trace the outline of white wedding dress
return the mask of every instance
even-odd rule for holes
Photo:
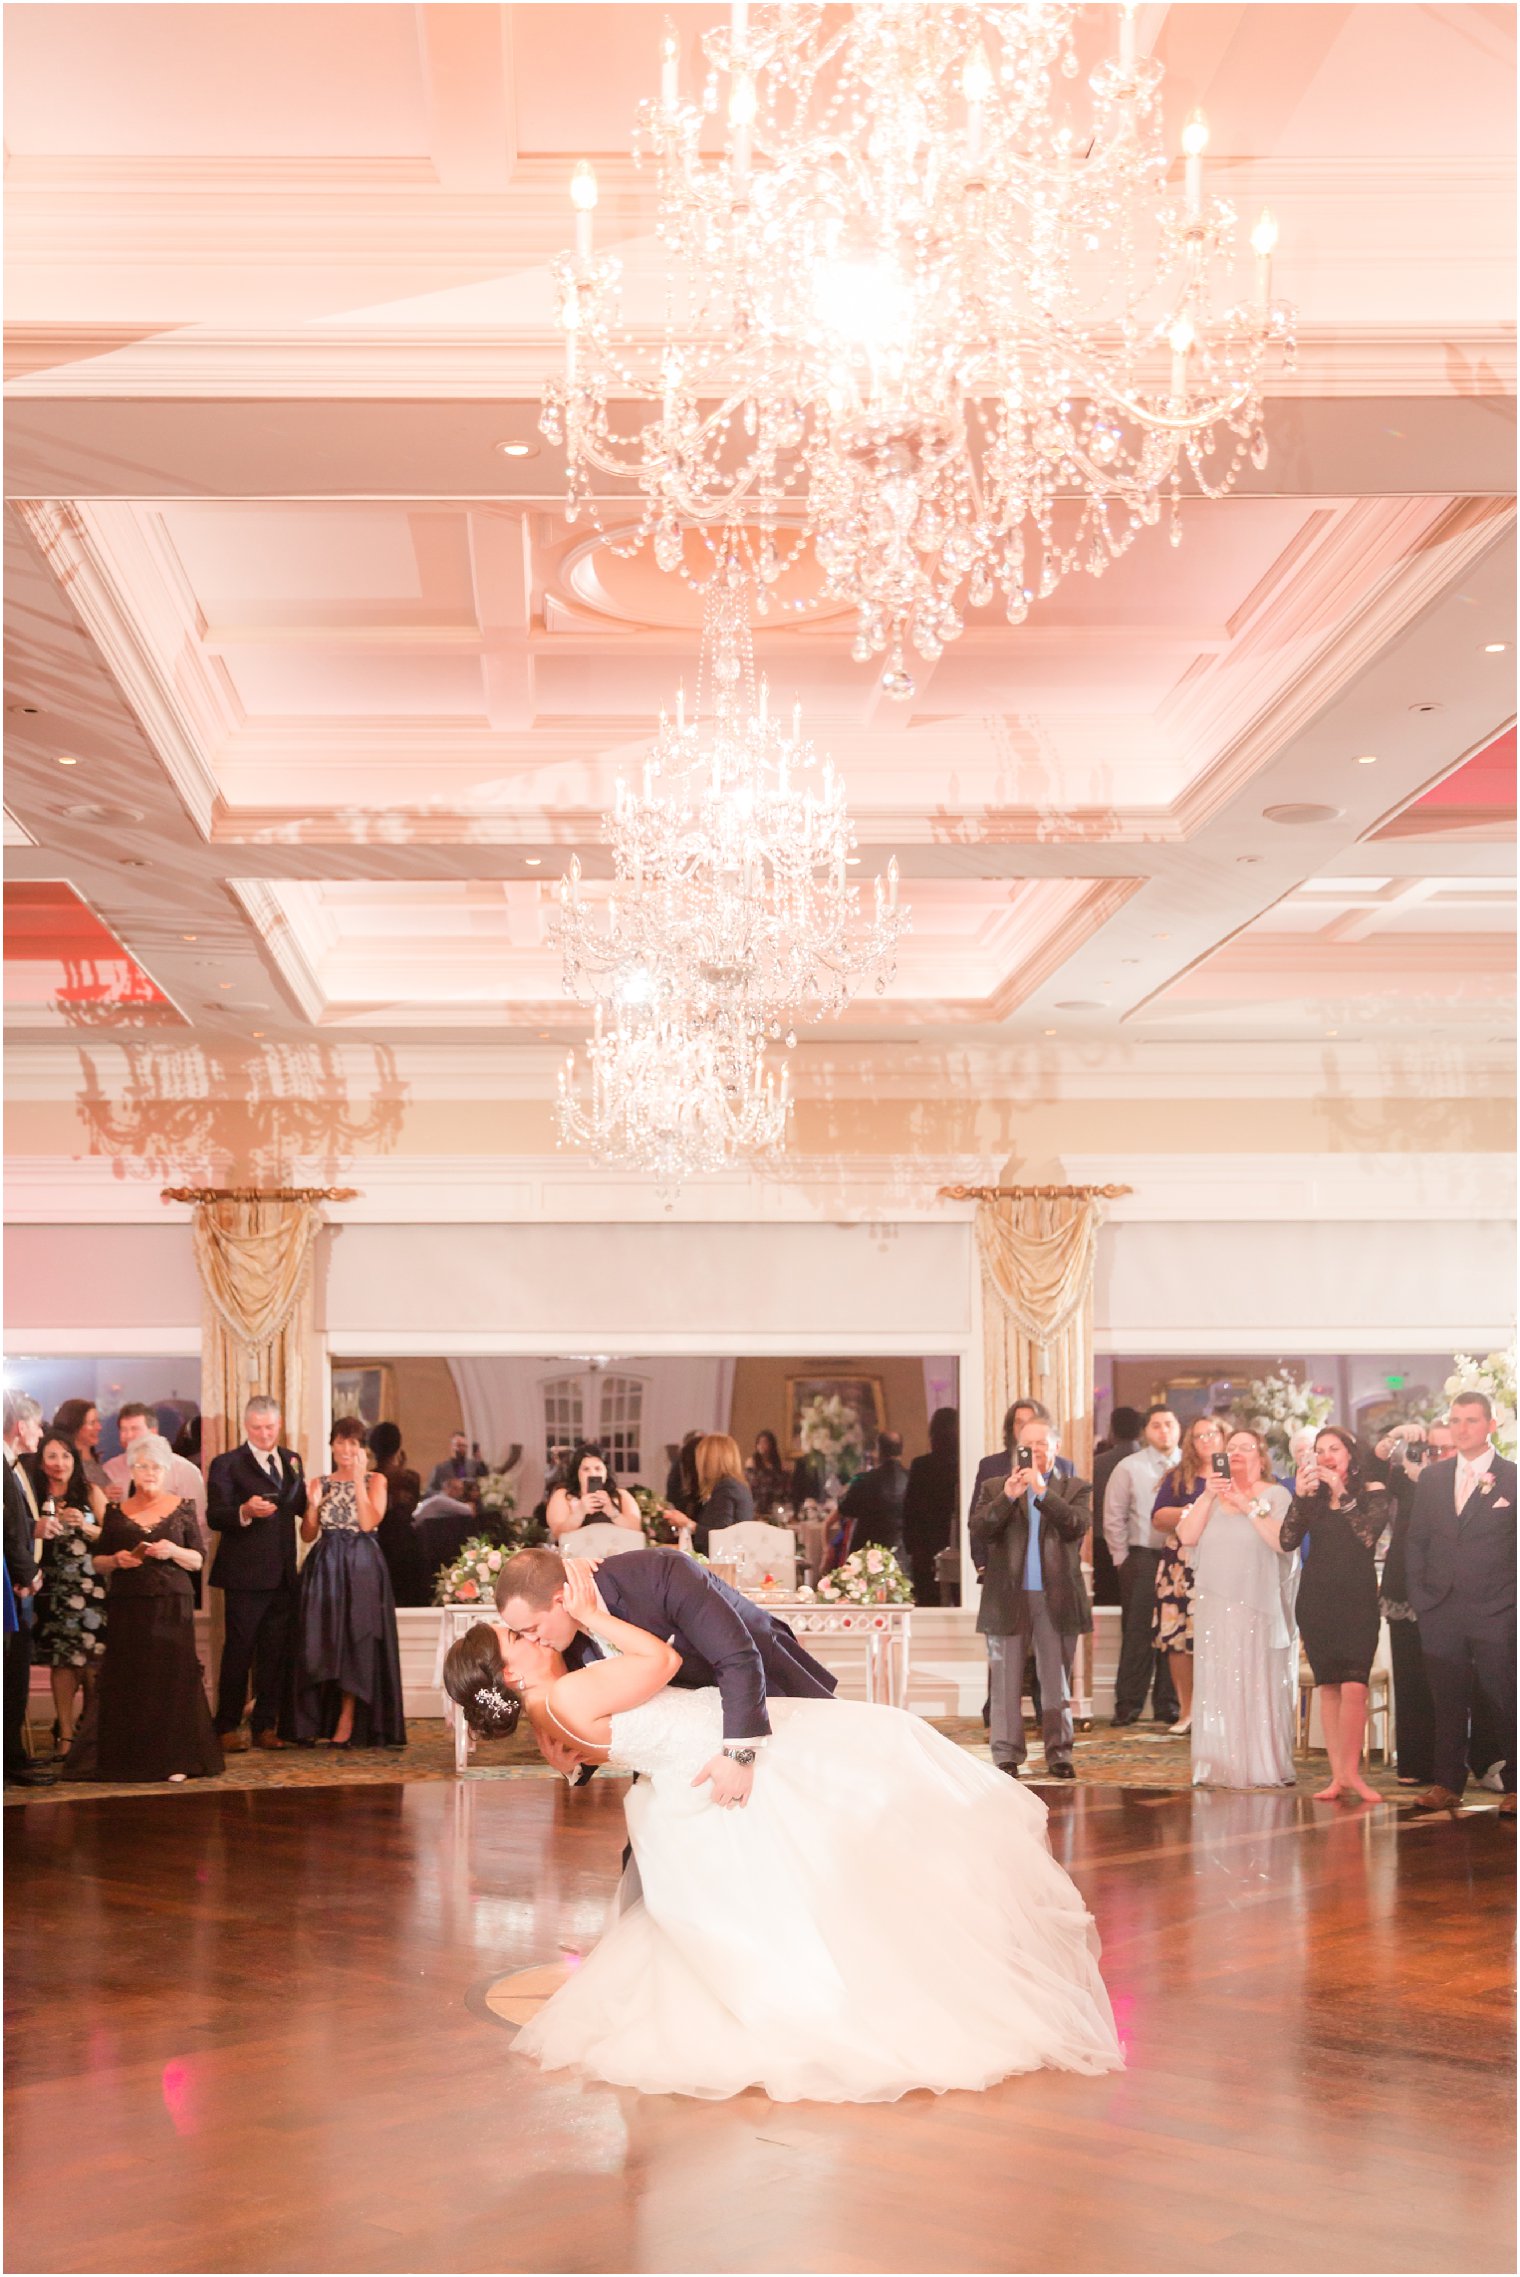
[[[1098,1937],[1078,1891],[1048,1849],[1044,1804],[905,1710],[816,1699],[769,1700],[772,1729],[745,1809],[722,1810],[691,1780],[722,1744],[719,1693],[672,1689],[611,1720],[613,1765],[648,1775],[629,1791],[627,1813],[640,1890],[621,1897],[605,1937],[518,2037],[514,2048],[548,2068],[577,2066],[603,2082],[718,2099],[758,2085],[774,2100],[888,2101],[914,2089],[981,2089],[1006,2076],[1045,2067],[1097,2075],[1124,2062],[1097,1961]]]

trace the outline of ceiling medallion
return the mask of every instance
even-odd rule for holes
[[[1167,184],[1156,62],[1139,53],[1133,9],[1116,10],[1117,50],[1091,70],[1078,101],[1077,7],[1061,4],[746,5],[736,0],[728,27],[703,35],[707,72],[699,101],[681,97],[676,42],[667,32],[660,93],[640,105],[636,150],[656,165],[669,306],[659,338],[623,327],[620,260],[594,250],[595,175],[583,163],[572,182],[577,243],[555,266],[566,373],[545,392],[542,432],[567,451],[570,519],[594,505],[597,474],[634,482],[643,514],[621,543],[651,543],[661,567],[689,576],[687,531],[741,528],[762,611],[794,553],[811,540],[830,589],[857,610],[856,659],[885,655],[888,693],[911,695],[904,646],[931,660],[997,597],[1016,624],[1070,572],[1100,574],[1169,503],[1174,544],[1184,469],[1206,496],[1228,493],[1246,459],[1264,465],[1262,381],[1269,350],[1292,352],[1293,311],[1271,294],[1275,223],[1264,213],[1251,235],[1255,275],[1239,283],[1236,212],[1204,189],[1207,127],[1196,113],[1184,129],[1181,192]],[[721,155],[702,150],[708,116],[726,119]]]

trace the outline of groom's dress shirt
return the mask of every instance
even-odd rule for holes
[[[1170,1538],[1156,1530],[1150,1521],[1160,1483],[1177,1462],[1177,1451],[1168,1452],[1146,1445],[1117,1465],[1107,1483],[1104,1500],[1103,1533],[1116,1566],[1122,1565],[1131,1549],[1165,1550]]]
[[[1492,1467],[1494,1456],[1493,1446],[1489,1446],[1472,1459],[1458,1455],[1454,1494],[1455,1508],[1460,1515],[1481,1478],[1488,1474]]]

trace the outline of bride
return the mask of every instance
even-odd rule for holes
[[[625,1805],[635,1865],[601,1942],[516,2039],[515,2049],[551,2069],[575,2065],[603,2082],[720,2099],[757,2085],[774,2100],[880,2101],[917,2089],[983,2088],[1009,2075],[1047,2067],[1097,2075],[1124,2062],[1097,1962],[1098,1938],[1077,1889],[1048,1851],[1045,1805],[905,1710],[822,1699],[768,1699],[773,1735],[762,1751],[749,1803],[733,1811],[716,1805],[701,1773],[722,1741],[719,1693],[671,1686],[680,1656],[661,1639],[607,1614],[587,1564],[568,1564],[565,1609],[613,1656],[568,1674],[557,1654],[527,1641],[479,1623],[446,1656],[445,1685],[477,1732],[502,1737],[525,1712],[546,1756],[561,1767],[604,1763],[641,1774]]]

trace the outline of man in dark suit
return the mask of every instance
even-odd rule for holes
[[[1025,1443],[1028,1425],[1035,1421],[1050,1424],[1049,1410],[1040,1402],[1031,1398],[1020,1398],[1009,1407],[1003,1419],[1003,1448],[1001,1452],[984,1457],[978,1464],[969,1505],[974,1507],[981,1489],[988,1479],[1004,1479],[1010,1474],[1012,1453],[1016,1446]],[[1074,1475],[1074,1465],[1065,1456],[1056,1456],[1057,1476],[1068,1477]]]
[[[449,1456],[434,1467],[426,1490],[429,1496],[445,1493],[460,1482],[487,1476],[488,1466],[483,1459],[471,1454],[469,1441],[465,1433],[457,1432],[452,1435]]]
[[[595,1578],[608,1612],[674,1644],[683,1659],[674,1683],[687,1688],[717,1687],[723,1703],[722,1751],[703,1769],[715,1802],[726,1805],[748,1800],[758,1753],[770,1735],[766,1697],[830,1697],[838,1680],[800,1646],[788,1626],[723,1583],[681,1550],[632,1551],[600,1563]],[[498,1611],[506,1630],[560,1652],[571,1669],[602,1656],[600,1647],[582,1631],[563,1605],[564,1562],[557,1551],[532,1547],[518,1552],[504,1564],[495,1586]]]
[[[14,1597],[17,1627],[5,1637],[3,1732],[4,1778],[7,1783],[36,1786],[53,1784],[56,1772],[28,1761],[24,1740],[32,1661],[33,1600],[39,1580],[36,1543],[39,1514],[32,1484],[22,1458],[35,1453],[42,1434],[43,1416],[39,1402],[23,1394],[6,1394],[4,1406],[4,1561]]]
[[[848,1527],[841,1539],[840,1562],[854,1550],[873,1545],[888,1549],[901,1559],[904,1547],[903,1516],[908,1474],[901,1460],[902,1440],[897,1432],[883,1431],[878,1435],[875,1463],[852,1481],[839,1503],[839,1513]]]
[[[1453,1398],[1448,1415],[1455,1458],[1427,1466],[1417,1486],[1405,1544],[1406,1595],[1417,1616],[1425,1668],[1435,1709],[1434,1782],[1411,1806],[1417,1813],[1456,1812],[1467,1780],[1470,1727],[1478,1705],[1504,1754],[1500,1811],[1510,1817],[1516,1813],[1516,1464],[1497,1455],[1491,1444],[1492,1408],[1485,1394],[1468,1391]]]
[[[1081,1543],[1091,1524],[1091,1486],[1084,1480],[1056,1472],[1057,1434],[1052,1424],[1033,1418],[1022,1426],[1030,1464],[984,1482],[970,1516],[971,1540],[986,1566],[976,1628],[987,1640],[991,1686],[990,1741],[994,1764],[1017,1778],[1027,1753],[1022,1714],[1022,1682],[1026,1653],[1032,1648],[1039,1680],[1042,1732],[1047,1771],[1056,1778],[1074,1779],[1070,1681],[1078,1636],[1092,1630],[1092,1613],[1080,1567]]]
[[[1093,1602],[1097,1605],[1119,1606],[1122,1602],[1118,1572],[1103,1532],[1104,1499],[1108,1482],[1118,1464],[1141,1447],[1145,1421],[1141,1411],[1121,1404],[1112,1411],[1109,1445],[1093,1459],[1093,1523],[1092,1544]]]
[[[251,1672],[253,1680],[252,1745],[270,1750],[285,1745],[276,1730],[285,1704],[296,1602],[296,1528],[307,1507],[307,1488],[299,1456],[280,1444],[280,1402],[263,1394],[250,1399],[245,1410],[245,1441],[214,1459],[207,1476],[207,1525],[219,1537],[211,1579],[224,1596],[224,1634],[215,1722],[225,1750],[240,1751],[248,1746],[240,1731]]]

